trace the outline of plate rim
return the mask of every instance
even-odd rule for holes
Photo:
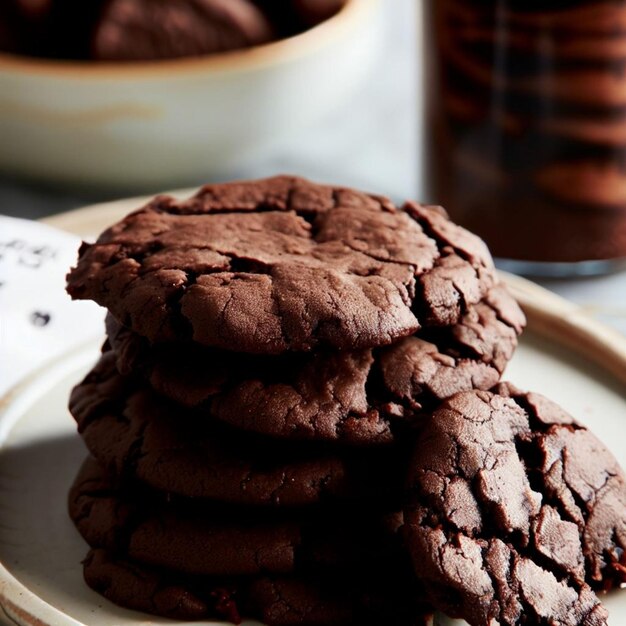
[[[22,401],[23,396],[32,388],[43,387],[47,389],[66,374],[68,368],[83,361],[88,351],[97,343],[91,339],[71,349],[53,361],[49,361],[23,378],[0,397],[0,455],[4,451],[7,438],[23,412],[22,405],[31,403]],[[63,626],[87,626],[48,603],[15,577],[0,559],[0,624],[4,617],[17,626],[52,626],[58,623],[59,616],[64,619]],[[33,400],[37,400],[39,393]]]

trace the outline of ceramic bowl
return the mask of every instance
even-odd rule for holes
[[[379,11],[382,0],[350,0],[336,16],[302,34],[253,48],[203,57],[138,63],[104,63],[43,60],[0,54],[0,171],[12,175],[21,175],[49,182],[133,188],[165,187],[226,176],[246,167],[273,146],[300,129],[314,125],[330,110],[341,105],[366,79],[379,44]]]

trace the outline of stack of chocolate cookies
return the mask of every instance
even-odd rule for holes
[[[626,258],[626,206],[624,157],[626,145],[626,84],[623,71],[626,60],[626,7],[621,3],[584,0],[552,3],[443,0],[432,4],[439,70],[433,114],[437,121],[433,147],[438,156],[435,194],[454,211],[454,218],[486,239],[493,254],[499,257],[556,262]]]
[[[91,587],[120,605],[179,619],[221,618],[236,622],[248,616],[270,624],[424,624],[432,608],[414,577],[402,536],[403,491],[412,449],[441,401],[455,394],[493,388],[512,354],[525,321],[521,310],[499,282],[488,251],[479,239],[452,223],[440,208],[408,203],[399,209],[385,198],[286,176],[252,182],[207,186],[186,201],[160,196],[103,233],[95,244],[84,244],[67,288],[74,298],[91,299],[108,308],[107,338],[100,361],[72,393],[70,408],[90,453],[70,492],[70,515],[91,549],[84,565],[85,580]]]

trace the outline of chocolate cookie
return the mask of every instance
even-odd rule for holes
[[[272,506],[298,506],[324,501],[374,499],[396,493],[393,486],[400,487],[405,461],[401,446],[394,449],[329,451],[324,449],[303,449],[296,444],[278,445],[269,440],[249,438],[245,433],[225,432],[202,420],[195,419],[193,414],[161,398],[116,373],[113,356],[110,352],[72,393],[70,407],[86,445],[98,460],[117,476],[133,478],[159,490],[194,498],[206,498],[235,503]]]
[[[497,331],[492,335],[486,330],[497,315],[494,308],[478,307],[455,328],[453,345],[457,350],[455,356],[440,352],[435,344],[411,336],[370,354],[341,353],[323,357],[317,353],[294,377],[274,382],[265,382],[262,377],[245,381],[211,398],[210,411],[217,418],[241,429],[264,433],[275,437],[324,439],[366,444],[400,438],[396,428],[400,423],[418,425],[422,414],[441,400],[459,391],[475,388],[487,388],[489,382],[499,378],[501,372],[493,364],[503,367],[512,354],[513,344],[503,341],[501,355],[495,354],[499,349],[494,338],[499,337],[514,340],[516,330],[501,321],[503,332]],[[477,352],[490,355],[491,365],[474,359]]]
[[[447,87],[442,95],[442,103],[448,116],[453,123],[470,124],[480,124],[484,133],[503,132],[510,142],[519,142],[515,147],[519,150],[522,139],[529,143],[534,140],[533,148],[537,150],[537,143],[560,146],[559,153],[571,156],[576,153],[574,146],[588,158],[591,151],[597,153],[603,150],[607,158],[611,151],[626,144],[626,116],[611,110],[594,114],[553,114],[547,111],[541,114],[537,111],[509,112],[503,109],[491,110],[485,102],[488,97],[487,93],[483,94],[484,98],[471,100],[466,94],[458,93],[451,87]],[[508,169],[502,171],[503,162],[481,163],[480,157],[474,157],[477,161],[466,160],[465,150],[459,148],[453,160],[458,166],[483,171],[483,179],[492,178],[497,185],[499,178],[510,177],[511,173]],[[529,136],[532,132],[537,133],[536,137]]]
[[[589,35],[579,34],[574,37],[565,33],[546,32],[540,29],[535,30],[523,27],[508,27],[503,23],[493,24],[463,23],[451,20],[444,23],[446,16],[444,11],[442,15],[442,27],[438,34],[445,47],[454,46],[458,53],[465,54],[491,71],[500,75],[505,75],[510,79],[550,74],[557,77],[560,72],[569,70],[598,69],[619,74],[626,58],[626,45],[623,37]],[[507,32],[505,39],[501,36],[503,32]],[[492,8],[492,15],[497,10]]]
[[[623,472],[608,450],[588,431],[552,402],[534,393],[524,394],[507,385],[499,385],[498,394],[478,391],[458,394],[445,402],[430,418],[418,443],[409,474],[410,500],[405,512],[405,534],[418,577],[426,587],[433,605],[451,615],[464,618],[474,626],[496,623],[513,626],[526,619],[538,623],[557,623],[563,626],[597,626],[606,624],[606,613],[590,586],[606,589],[626,582],[626,485]]]
[[[450,223],[439,208],[411,205],[411,212],[396,209],[387,199],[345,189],[320,186],[298,178],[279,177],[260,181],[207,186],[185,202],[161,196],[103,233],[95,244],[82,245],[78,265],[68,276],[68,292],[76,299],[95,299],[127,327],[152,341],[186,340],[234,351],[273,354],[324,347],[355,350],[386,345],[423,327],[454,324],[497,283],[489,252],[479,239]]]
[[[399,555],[400,543],[396,533],[402,519],[399,513],[378,508],[373,503],[364,509],[339,507],[314,511],[271,512],[266,510],[233,508],[186,499],[166,500],[159,494],[149,492],[136,485],[120,484],[108,475],[94,458],[87,458],[69,493],[69,513],[78,530],[90,546],[129,556],[134,561],[193,575],[232,576],[267,574],[284,574],[301,571],[378,567]]]
[[[159,0],[109,0],[105,4],[94,29],[92,49],[93,58],[97,60],[118,61],[135,61],[197,56],[255,45],[269,41],[273,36],[272,26],[262,12],[250,0],[170,0],[166,3]]]
[[[289,439],[322,439],[361,443],[386,442],[391,436],[388,423],[398,412],[407,419],[415,418],[422,410],[459,391],[476,388],[487,389],[498,381],[517,344],[517,336],[524,324],[524,318],[517,304],[503,288],[495,287],[480,304],[471,307],[458,324],[426,333],[427,340],[411,336],[379,350],[335,353],[320,352],[276,357],[257,357],[185,344],[151,344],[107,316],[107,330],[110,344],[115,352],[118,370],[126,374],[141,372],[154,390],[189,408],[198,409],[241,429]],[[389,417],[389,404],[395,405]]]
[[[134,563],[127,559],[110,555],[103,550],[91,550],[84,563],[84,577],[90,587],[118,605],[175,619],[225,619],[235,624],[240,624],[243,618],[257,618],[268,626],[347,626],[355,624],[386,624],[397,626],[432,626],[432,615],[427,607],[413,600],[402,580],[392,574],[387,581],[375,576],[373,580],[364,579],[356,572],[339,580],[327,577],[323,582],[318,579],[274,577],[217,580],[198,577],[185,577]]]
[[[390,347],[373,353],[374,362],[379,361],[383,370],[383,383],[398,397],[411,396],[412,403],[441,400],[458,391],[475,388],[487,389],[496,383],[517,346],[517,337],[526,322],[518,305],[504,288],[496,287],[490,291],[485,300],[471,307],[458,323],[448,328],[417,334],[417,338],[407,338]],[[320,388],[332,378],[335,363],[348,362],[348,357],[320,353],[312,356],[255,357],[188,344],[152,344],[125,328],[109,314],[106,321],[108,340],[116,356],[117,369],[124,375],[140,372],[156,391],[189,408],[207,405],[212,397],[222,395],[229,387],[233,392],[233,399],[253,381],[273,381],[286,387],[303,390],[307,382],[316,381]],[[395,379],[400,372],[393,372],[385,364],[402,364],[409,366],[403,374],[414,379],[413,384],[400,386]],[[262,413],[280,414],[276,399],[276,411],[267,409]],[[242,405],[241,413],[251,413]],[[352,380],[355,390],[360,381]]]
[[[550,75],[558,77],[563,73],[590,70],[619,73],[626,59],[626,45],[623,39],[599,38],[552,40],[550,46],[544,47],[545,42],[540,35],[529,33],[523,38],[515,37],[500,46],[500,40],[489,42],[485,39],[482,43],[472,34],[464,38],[464,29],[452,29],[451,33],[457,40],[458,49],[469,56],[476,62],[498,74],[507,76],[510,81],[521,79]]]

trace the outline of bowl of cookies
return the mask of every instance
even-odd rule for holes
[[[177,0],[165,3],[154,0],[105,0],[86,3],[75,0],[9,0],[0,6],[0,159],[0,172],[58,183],[136,188],[183,184],[204,178],[218,178],[237,171],[295,132],[319,122],[323,115],[347,99],[366,78],[379,41],[378,0]]]

